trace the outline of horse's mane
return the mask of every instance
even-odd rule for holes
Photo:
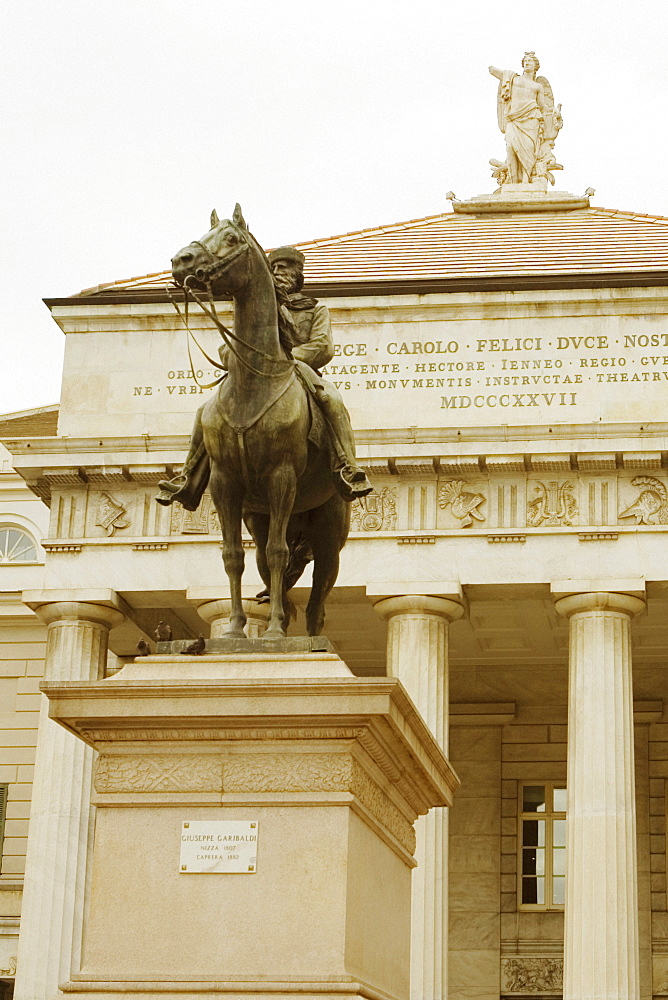
[[[290,310],[290,300],[288,295],[282,287],[277,283],[265,252],[253,234],[247,229],[248,235],[261,253],[264,262],[271,276],[276,298],[279,342],[288,357],[292,359],[292,348],[297,340],[297,331]]]

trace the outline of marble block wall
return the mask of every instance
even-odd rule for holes
[[[501,730],[499,726],[452,726],[450,733],[450,760],[462,783],[449,813],[450,835],[449,868],[450,887],[449,902],[449,1000],[498,1000],[500,987],[500,924],[499,903],[500,881],[501,783]]]
[[[638,871],[639,986],[640,1000],[651,1000],[652,995],[651,920],[651,857],[649,803],[649,737],[650,725],[636,723],[634,729],[635,777],[636,799],[636,828]]]
[[[668,777],[668,724],[657,724],[649,727],[648,755],[649,817],[649,853],[651,900],[651,927],[653,960],[653,994],[660,996],[668,995],[668,919],[666,889],[666,821],[667,801],[665,784]]]

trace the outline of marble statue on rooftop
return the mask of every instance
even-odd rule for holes
[[[499,80],[497,103],[499,127],[505,136],[507,156],[505,162],[490,159],[493,175],[501,187],[507,184],[535,185],[544,188],[546,180],[554,184],[553,170],[563,169],[556,161],[553,148],[558,132],[562,125],[561,105],[555,106],[552,90],[545,76],[537,76],[540,65],[534,52],[525,52],[522,62],[522,74],[489,66],[489,72]]]

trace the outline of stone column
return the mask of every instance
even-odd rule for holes
[[[568,780],[566,889],[563,1000],[639,1000],[639,954],[633,711],[630,630],[631,618],[645,608],[644,600],[630,594],[600,591],[571,594],[556,601],[556,611],[570,619],[568,739]]]
[[[230,599],[217,599],[200,604],[197,609],[199,616],[210,625],[211,631],[209,636],[213,639],[222,637],[229,623],[231,604]],[[245,599],[242,603],[247,617],[246,634],[249,639],[260,638],[266,629],[270,607],[269,603],[259,604],[254,600]]]
[[[79,947],[78,932],[82,916],[87,849],[91,832],[90,797],[93,750],[48,718],[48,702],[43,697],[39,724],[15,988],[15,1000],[50,1000],[60,995],[58,983],[69,977],[72,955]],[[96,680],[104,677],[109,629],[123,620],[123,614],[114,607],[76,601],[54,601],[46,604],[31,600],[34,594],[24,594],[24,599],[47,625],[45,676],[47,680]]]
[[[462,603],[443,597],[413,595],[392,597],[378,601],[374,606],[375,611],[388,622],[387,674],[399,678],[447,757],[449,701],[448,676],[448,624],[463,615]],[[415,1000],[443,1000],[447,995],[448,919],[448,830],[446,809],[436,808],[416,823],[416,868],[413,874],[411,967],[411,997]]]

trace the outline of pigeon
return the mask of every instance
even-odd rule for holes
[[[191,655],[201,655],[205,652],[206,642],[203,635],[200,633],[199,637],[191,643],[185,649],[181,651],[182,654]]]
[[[166,623],[162,620],[160,620],[154,634],[157,641],[162,642],[171,641],[172,637],[172,630],[169,624]]]
[[[146,641],[142,639],[137,644],[137,654],[140,656],[146,656],[151,654],[151,650],[149,645]]]

